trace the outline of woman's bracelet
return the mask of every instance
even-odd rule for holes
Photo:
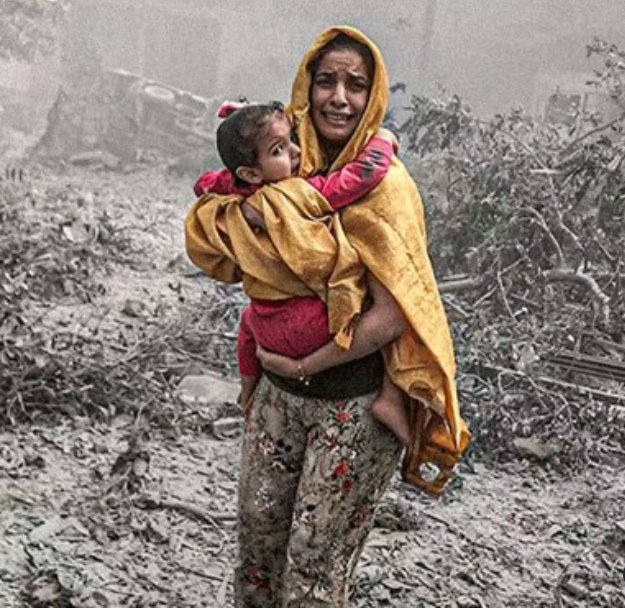
[[[303,364],[301,360],[297,362],[297,368],[298,380],[306,386],[310,385],[310,378],[307,374]]]

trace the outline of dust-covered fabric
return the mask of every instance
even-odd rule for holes
[[[276,183],[265,185],[247,199],[263,216],[267,231],[255,232],[246,222],[241,206],[242,199],[237,195],[206,194],[198,200],[189,213],[186,222],[186,249],[191,261],[214,279],[228,283],[241,281],[245,292],[250,298],[274,301],[300,297],[317,296],[327,303],[329,329],[341,347],[350,348],[353,323],[360,313],[366,292],[365,269],[345,235],[338,215],[330,215],[324,223],[317,218],[332,213],[332,208],[321,194],[301,178],[289,178]]]
[[[371,417],[370,406],[375,394],[344,400],[305,399],[285,392],[263,377],[256,391],[244,441],[239,493],[239,560],[235,576],[236,604],[238,608],[346,607],[350,579],[373,521],[374,511],[398,463],[401,447],[394,435]]]

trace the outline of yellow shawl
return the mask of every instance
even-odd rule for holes
[[[290,178],[274,184],[264,186],[248,199],[263,215],[268,232],[255,233],[245,221],[240,207],[241,197],[206,194],[198,200],[187,217],[186,228],[186,247],[190,259],[210,276],[220,281],[230,283],[242,281],[244,290],[251,298],[279,300],[297,296],[318,296],[327,302],[330,332],[336,334],[335,340],[340,347],[350,348],[353,323],[360,312],[366,292],[365,269],[346,237],[338,214],[328,216],[324,222],[318,217],[332,213],[332,208],[322,195],[301,178]]]
[[[192,208],[186,224],[187,250],[191,260],[217,280],[228,282],[243,281],[244,290],[252,297],[277,299],[314,293],[328,302],[330,330],[337,333],[336,343],[346,348],[350,343],[350,329],[360,309],[364,292],[362,264],[390,291],[404,313],[411,329],[383,352],[392,381],[413,398],[413,443],[404,461],[404,478],[434,494],[441,493],[449,472],[432,482],[424,481],[417,467],[424,461],[434,461],[443,470],[451,469],[468,444],[470,435],[459,413],[455,382],[455,358],[448,326],[428,254],[423,207],[416,185],[401,162],[395,157],[386,177],[378,187],[359,202],[332,216],[330,227],[314,219],[332,211],[327,202],[301,179],[293,178],[263,188],[247,200],[264,214],[268,234],[255,234],[247,225],[239,208],[240,198],[205,195]],[[379,49],[356,29],[341,26],[329,29],[318,37],[304,58],[295,79],[289,111],[295,120],[302,150],[300,173],[305,176],[338,169],[355,158],[381,125],[388,103],[388,77]],[[307,66],[330,40],[342,32],[370,47],[376,64],[369,101],[361,122],[338,158],[328,167],[309,114],[310,75]]]

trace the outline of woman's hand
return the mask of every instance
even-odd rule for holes
[[[342,349],[332,340],[315,351],[298,360],[264,350],[261,346],[257,346],[257,354],[263,368],[280,376],[304,379],[333,367],[364,357],[381,349],[401,336],[409,327],[403,313],[390,293],[372,274],[368,273],[367,279],[373,302],[372,307],[361,315],[354,328],[354,335],[351,347],[347,350]]]
[[[304,372],[299,360],[290,358],[286,356],[271,352],[266,350],[259,345],[257,348],[257,356],[260,361],[263,368],[264,369],[283,377],[298,378],[302,376]]]

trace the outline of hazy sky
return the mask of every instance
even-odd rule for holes
[[[592,67],[585,59],[585,45],[595,36],[625,45],[625,0],[317,0],[313,2],[302,0],[242,0],[237,3],[211,0],[73,0],[71,32],[98,48],[107,67],[120,67],[208,97],[232,97],[243,95],[260,100],[289,98],[291,83],[303,53],[318,33],[334,23],[358,26],[380,46],[388,66],[391,82],[406,82],[409,94],[434,93],[440,85],[452,93],[457,93],[480,113],[500,112],[519,102],[533,111],[556,84],[583,82]],[[393,102],[401,104],[406,100],[396,96]]]

